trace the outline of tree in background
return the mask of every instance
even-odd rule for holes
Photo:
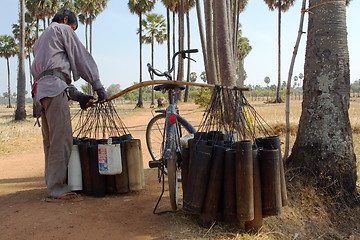
[[[241,28],[239,28],[238,33],[237,43],[236,62],[236,71],[237,75],[236,86],[244,86],[244,82],[246,78],[246,73],[244,67],[244,60],[248,55],[251,52],[252,48],[249,42],[249,39],[245,37],[242,37],[242,33]]]
[[[5,58],[7,63],[8,81],[8,90],[7,94],[8,98],[8,106],[6,107],[10,108],[12,107],[11,102],[11,93],[10,74],[10,67],[9,58],[15,56],[17,53],[17,46],[15,40],[12,36],[6,35],[1,35],[0,38],[0,57],[1,57]]]
[[[270,79],[267,75],[264,79],[265,84],[266,83],[268,89],[268,86],[270,82]]]
[[[18,67],[17,90],[17,106],[15,112],[15,120],[25,120],[26,118],[25,100],[26,96],[26,88],[25,65],[25,0],[19,0],[20,10],[19,8],[20,36],[18,56]]]
[[[142,80],[142,15],[149,11],[151,11],[154,7],[155,1],[153,0],[129,0],[128,5],[130,12],[139,16],[139,42],[140,54],[139,65],[140,69],[139,74],[139,81],[141,84]],[[141,108],[143,107],[142,88],[140,88],[139,91],[139,95],[138,102],[136,106],[137,107]]]
[[[120,84],[111,84],[106,90],[109,97],[110,97],[120,92],[121,91],[120,86]]]
[[[279,103],[283,102],[280,96],[281,78],[281,12],[284,12],[288,10],[294,4],[295,0],[264,0],[267,5],[268,5],[269,9],[273,11],[276,9],[278,10],[278,79],[277,92],[275,102]]]
[[[357,178],[356,159],[353,146],[352,131],[349,119],[350,87],[349,55],[347,41],[346,10],[345,1],[331,2],[325,5],[323,0],[311,0],[309,6],[313,14],[309,14],[304,72],[302,113],[300,119],[297,136],[290,156],[287,162],[287,166],[298,171],[298,174],[312,178],[310,182],[322,187],[334,196],[334,200],[344,201],[356,196],[356,182]]]
[[[79,21],[84,24],[85,24],[85,33],[86,45],[86,49],[89,50],[90,54],[92,54],[92,30],[93,22],[100,13],[103,12],[107,5],[108,0],[75,0],[74,5],[75,8],[79,14]],[[88,34],[89,31],[89,36]]]
[[[154,43],[156,42],[159,44],[163,44],[166,39],[167,39],[166,28],[165,20],[162,15],[157,14],[153,13],[148,13],[150,14],[146,14],[146,20],[142,20],[143,32],[144,32],[142,40],[143,40],[143,43],[150,44],[151,44],[151,63],[153,67],[154,65]],[[152,88],[152,99],[151,106],[155,106],[155,97],[153,87]]]

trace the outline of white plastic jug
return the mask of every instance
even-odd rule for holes
[[[99,144],[98,147],[98,159],[99,173],[105,175],[113,175],[120,174],[122,171],[121,154],[120,148],[120,144],[111,144],[111,138],[109,138],[108,144]]]
[[[83,190],[82,177],[82,173],[80,157],[78,146],[79,145],[73,145],[72,147],[72,151],[70,157],[68,165],[68,185],[72,191],[76,191]]]

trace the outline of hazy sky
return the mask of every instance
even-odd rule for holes
[[[107,87],[112,84],[120,84],[121,88],[125,88],[139,81],[139,50],[138,37],[136,33],[138,26],[138,17],[130,13],[127,6],[128,0],[109,0],[107,9],[95,20],[93,28],[93,55],[98,65],[102,82]],[[240,17],[244,37],[249,38],[252,51],[245,60],[245,68],[248,77],[244,84],[261,85],[265,86],[264,79],[268,75],[271,80],[270,84],[275,84],[277,80],[277,11],[271,12],[263,0],[250,0],[247,7]],[[294,6],[287,12],[282,15],[282,82],[287,80],[289,66],[297,34],[300,17],[301,0],[297,0]],[[360,29],[359,25],[360,21],[360,0],[353,0],[347,10],[348,43],[350,56],[350,70],[352,82],[360,78]],[[11,25],[18,20],[18,0],[0,0],[2,11],[0,18],[0,35],[11,34]],[[191,11],[191,48],[201,49],[195,9]],[[294,70],[294,76],[303,73],[305,52],[306,34],[303,34]],[[155,67],[163,71],[166,66],[166,43],[162,45],[155,45]],[[5,59],[0,58],[0,94],[7,91],[7,71]],[[146,67],[146,63],[151,61],[150,55],[151,50],[149,45],[144,45],[143,50],[143,80],[149,79]],[[17,64],[17,58],[12,58],[10,62],[11,66],[11,92],[16,92]],[[191,56],[198,61],[192,64],[191,70],[199,74],[204,70],[201,52]],[[166,10],[158,0],[154,12],[166,16]],[[84,28],[81,24],[76,32],[85,44]],[[78,86],[85,83],[81,78],[75,85]],[[307,31],[307,17],[304,26],[304,31]],[[30,88],[27,79],[27,90],[30,92]],[[27,78],[29,74],[27,69]]]

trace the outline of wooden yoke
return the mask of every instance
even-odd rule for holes
[[[115,99],[129,92],[137,89],[140,88],[152,85],[166,84],[181,85],[187,85],[191,86],[200,87],[214,88],[218,86],[221,87],[231,89],[236,89],[240,91],[249,91],[249,88],[236,87],[232,87],[220,85],[204,84],[200,83],[196,83],[181,81],[160,80],[159,80],[153,80],[149,81],[145,81],[134,85],[129,87],[110,97],[109,97],[107,101],[110,101]]]

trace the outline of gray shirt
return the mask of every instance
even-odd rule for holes
[[[74,81],[77,81],[80,77],[87,81],[95,88],[102,86],[99,78],[99,74],[97,66],[93,58],[85,48],[73,30],[69,25],[52,22],[40,36],[35,43],[33,49],[34,58],[31,69],[32,74],[37,83],[35,95],[34,95],[36,104],[40,106],[40,99],[47,97],[55,97],[65,90],[69,85],[56,76],[45,76],[39,79],[38,78],[39,75],[46,70],[55,69],[62,72],[65,76],[68,82],[71,82],[71,74]]]

